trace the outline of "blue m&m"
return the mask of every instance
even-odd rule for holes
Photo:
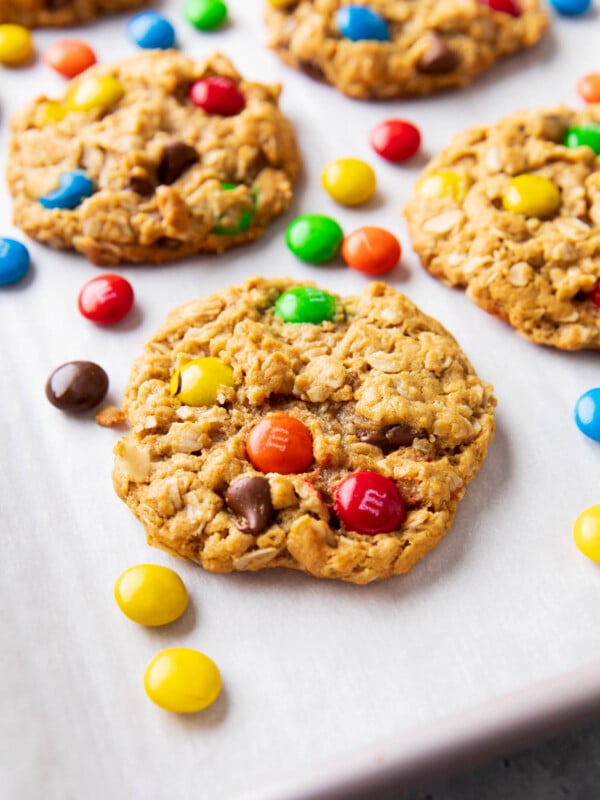
[[[74,209],[86,198],[92,195],[94,191],[94,184],[82,170],[71,170],[61,174],[58,188],[47,194],[39,198],[39,202],[47,209]]]
[[[580,431],[590,438],[596,441],[600,441],[600,388],[593,388],[586,392],[578,398],[575,407],[575,421]]]
[[[390,33],[388,23],[381,15],[365,6],[351,5],[341,6],[337,12],[336,17],[337,26],[342,36],[353,41],[369,40],[382,41],[390,41]]]
[[[26,247],[21,243],[10,238],[0,238],[0,285],[7,285],[15,283],[25,276],[30,266],[30,256]]]
[[[146,49],[168,49],[173,47],[175,42],[175,32],[173,27],[169,21],[161,14],[155,11],[144,11],[132,17],[127,24],[127,32],[132,41],[141,48]]]
[[[552,5],[558,13],[568,16],[576,16],[584,13],[591,7],[591,0],[550,0]]]

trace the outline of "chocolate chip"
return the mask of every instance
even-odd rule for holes
[[[197,152],[194,147],[183,142],[173,142],[165,147],[162,158],[157,171],[159,183],[165,185],[170,185],[180,177],[190,166],[198,161],[199,157]]]
[[[229,486],[225,495],[225,499],[229,507],[237,516],[236,525],[242,532],[256,535],[265,530],[269,525],[273,515],[273,509],[270,492],[269,481],[265,478],[257,476],[239,479]]]
[[[149,178],[141,176],[132,176],[127,187],[141,196],[149,196],[153,195],[155,191],[155,187],[153,183]]]
[[[444,74],[452,72],[457,68],[460,62],[460,55],[455,51],[451,49],[442,37],[438,34],[434,33],[433,38],[429,47],[421,57],[417,63],[417,68],[421,73],[430,74]]]
[[[307,60],[301,60],[299,63],[299,69],[309,77],[318,82],[326,82],[326,77],[324,72],[318,64]]]
[[[47,398],[53,405],[61,410],[79,412],[88,410],[99,404],[107,393],[109,381],[106,372],[97,364],[87,361],[73,361],[64,364],[55,369],[47,380],[45,389]]]
[[[386,455],[402,447],[407,447],[412,445],[414,438],[425,438],[428,434],[424,431],[420,431],[404,423],[400,423],[380,430],[363,434],[359,437],[361,441],[379,447]]]

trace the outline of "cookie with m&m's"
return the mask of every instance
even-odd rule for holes
[[[428,94],[437,90],[465,86],[502,57],[536,43],[548,27],[548,17],[541,0],[372,0],[368,3],[353,3],[346,0],[265,0],[265,15],[268,32],[268,44],[284,62],[318,80],[329,83],[348,96],[361,99],[379,99]]]
[[[277,106],[281,88],[244,80],[226,57],[216,54],[198,62],[174,50],[144,52],[114,64],[98,64],[72,80],[59,98],[39,97],[13,118],[7,172],[15,222],[27,235],[54,248],[77,249],[96,264],[161,263],[204,251],[219,252],[259,238],[272,218],[287,209],[301,162],[293,127]]]
[[[542,110],[520,111],[492,125],[474,127],[456,135],[426,167],[404,209],[414,247],[427,271],[448,285],[465,288],[467,296],[484,310],[509,323],[518,333],[533,342],[567,350],[600,349],[600,105],[591,105],[581,110],[571,110],[563,106]]]
[[[126,12],[143,5],[146,0],[0,0],[0,23],[7,23],[18,24],[28,27],[65,27],[90,20],[101,15]]]
[[[370,283],[361,295],[343,298],[310,284],[299,284],[284,278],[254,278],[174,310],[134,364],[125,393],[124,409],[132,429],[115,447],[114,488],[145,527],[149,543],[220,573],[285,566],[317,576],[362,584],[409,571],[447,533],[467,485],[480,468],[493,435],[495,401],[491,385],[479,379],[458,343],[440,324],[420,311],[407,297],[383,283]]]

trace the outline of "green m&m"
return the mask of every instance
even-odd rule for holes
[[[306,323],[319,324],[324,321],[329,321],[334,318],[336,309],[336,300],[334,296],[316,287],[295,287],[282,293],[275,304],[274,314],[286,323]]]
[[[569,148],[574,148],[586,146],[593,150],[596,155],[600,155],[600,126],[591,124],[573,127],[567,131],[564,141],[565,146]]]
[[[341,227],[336,221],[327,216],[314,214],[307,214],[298,217],[290,223],[286,231],[286,243],[291,252],[305,262],[317,264],[331,260],[338,254],[344,235]]]
[[[243,232],[251,225],[254,215],[254,210],[247,209],[240,212],[238,223],[232,226],[224,226],[218,225],[213,228],[213,233],[224,236],[233,235]],[[236,184],[226,183],[222,183],[221,188],[227,192],[236,188]]]
[[[226,4],[220,0],[187,0],[183,7],[183,16],[191,25],[200,30],[206,31],[215,29],[224,22],[227,17],[228,12]]]

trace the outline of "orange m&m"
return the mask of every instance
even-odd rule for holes
[[[579,79],[576,88],[581,97],[588,103],[594,103],[600,101],[600,73],[588,73]]]
[[[345,237],[342,243],[341,251],[344,261],[351,267],[367,275],[380,275],[392,269],[398,264],[401,254],[401,247],[396,237],[385,229],[373,226],[365,226],[355,230]]]
[[[78,75],[86,69],[96,63],[96,56],[91,47],[82,40],[71,38],[64,38],[56,41],[47,48],[43,55],[44,63],[66,78],[72,78]]]
[[[265,473],[272,472],[283,474],[301,473],[309,469],[313,460],[313,443],[312,436],[308,428],[297,418],[284,414],[277,414],[263,419],[251,430],[246,443],[247,456],[255,468]]]

